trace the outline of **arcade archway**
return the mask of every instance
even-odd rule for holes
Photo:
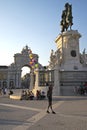
[[[29,83],[30,81],[29,85],[31,90],[34,86],[35,78],[34,69],[38,67],[39,66],[38,61],[38,55],[33,53],[32,53],[31,49],[27,46],[26,46],[22,49],[21,53],[16,53],[14,56],[14,63],[12,63],[9,69],[8,78],[9,82],[11,81],[13,85],[14,83],[15,88],[21,88],[21,84],[22,80],[21,78],[22,74],[22,68],[24,67],[28,67],[29,69],[29,74],[26,75],[26,79],[27,77],[29,81],[30,79]],[[27,86],[28,88],[28,85]]]

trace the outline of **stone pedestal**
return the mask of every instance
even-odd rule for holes
[[[77,30],[69,30],[71,31],[67,31],[62,33],[57,37],[55,41],[58,49],[62,55],[61,56],[60,58],[62,62],[61,65],[61,69],[68,70],[73,70],[78,69],[76,70],[81,70],[81,66],[82,67],[80,63],[79,48],[79,38],[81,37],[80,32],[79,34]]]
[[[77,86],[78,86],[83,82],[87,81],[86,79],[87,77],[87,69],[83,67],[81,63],[80,64],[80,59],[79,42],[79,38],[81,37],[80,33],[76,30],[69,30],[71,31],[67,31],[62,33],[57,37],[55,41],[57,46],[57,48],[61,55],[60,55],[59,59],[61,60],[61,64],[59,64],[59,69],[57,68],[58,69],[54,71],[55,73],[55,86],[59,86],[60,87],[56,87],[55,92],[56,90],[59,96],[59,92],[60,94],[61,95],[75,95],[74,91],[74,87]],[[57,78],[60,81],[58,82],[57,83]]]

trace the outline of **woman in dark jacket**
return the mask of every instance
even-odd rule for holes
[[[47,113],[51,113],[49,112],[49,108],[50,108],[53,114],[57,114],[53,111],[52,106],[52,94],[53,86],[51,85],[49,85],[47,93],[48,103]]]

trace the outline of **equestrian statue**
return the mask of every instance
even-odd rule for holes
[[[71,29],[72,24],[73,25],[72,19],[73,21],[72,10],[72,5],[71,5],[68,3],[66,3],[65,6],[65,8],[62,12],[62,16],[61,17],[62,19],[60,23],[61,27],[61,32],[67,31],[70,26],[70,31]]]

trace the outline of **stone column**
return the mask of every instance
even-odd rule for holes
[[[21,71],[19,71],[18,76],[18,87],[21,88]]]
[[[59,77],[59,71],[58,66],[57,64],[54,70],[54,84],[53,95],[57,96],[60,95],[60,90]]]
[[[38,89],[39,84],[38,86],[39,80],[38,70],[36,70],[35,73],[35,89]]]
[[[18,86],[18,73],[16,73],[16,89]]]
[[[8,71],[8,75],[7,84],[7,88],[9,88],[9,87],[10,75]]]
[[[34,87],[34,73],[32,71],[30,74],[30,89],[31,91]]]
[[[20,72],[17,72],[16,75],[16,88],[20,88],[21,86],[21,76]]]

